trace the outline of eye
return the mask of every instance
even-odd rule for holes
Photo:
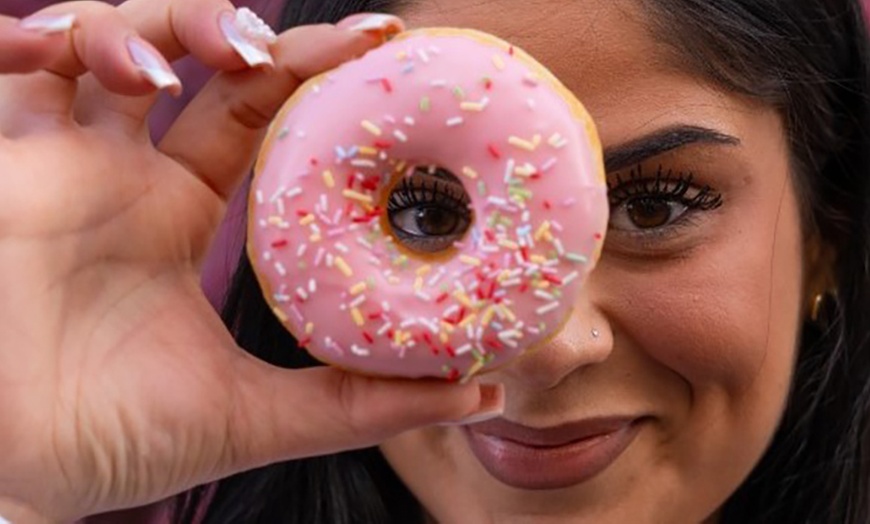
[[[615,230],[644,232],[663,229],[676,224],[693,212],[712,210],[722,205],[722,197],[709,187],[699,187],[693,184],[693,177],[691,173],[676,173],[659,168],[655,175],[645,176],[639,166],[629,174],[628,180],[622,180],[618,175],[615,183],[609,186],[609,197],[611,209],[610,227]]]
[[[435,167],[416,167],[394,186],[388,197],[387,208],[387,216],[393,233],[398,241],[411,250],[428,253],[433,253],[448,249],[466,233],[470,227],[472,216],[469,206],[470,199],[463,185],[455,175],[443,169]]]

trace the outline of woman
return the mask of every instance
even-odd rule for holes
[[[868,288],[867,83],[865,36],[857,3],[630,1],[485,2],[420,1],[391,6],[329,2],[291,3],[288,25],[338,19],[354,11],[392,8],[412,25],[469,25],[506,37],[541,59],[582,99],[598,122],[608,159],[612,219],[604,255],[567,327],[548,348],[481,382],[504,385],[504,412],[497,420],[468,426],[428,427],[385,438],[403,429],[501,407],[500,386],[452,392],[422,384],[389,384],[382,387],[415,387],[420,407],[426,395],[455,394],[451,409],[413,420],[410,407],[384,394],[395,412],[371,415],[366,436],[332,433],[322,418],[300,423],[284,411],[274,425],[275,387],[297,411],[306,392],[230,351],[204,310],[177,258],[150,258],[136,248],[178,254],[160,235],[118,248],[119,232],[95,226],[73,236],[44,210],[37,229],[8,209],[9,238],[19,238],[64,262],[31,269],[20,250],[3,249],[7,290],[3,338],[35,351],[15,354],[17,375],[60,368],[80,380],[53,373],[64,395],[37,394],[32,382],[5,375],[3,399],[39,396],[64,401],[49,422],[78,420],[72,436],[54,431],[34,447],[39,458],[56,448],[57,470],[77,482],[35,486],[40,473],[32,454],[6,452],[3,478],[6,507],[49,517],[152,500],[177,488],[270,462],[380,442],[379,448],[288,462],[234,476],[179,500],[178,521],[202,511],[206,522],[558,522],[867,522],[866,461],[863,450],[870,365],[866,343]],[[225,312],[241,346],[267,361],[294,368],[311,365],[265,308],[243,259]],[[165,158],[177,158],[220,194],[227,194],[247,158],[221,172],[196,146],[181,147],[170,131],[157,160],[140,152],[133,172],[187,174]],[[341,38],[334,46],[310,46],[337,61],[377,43],[318,28],[287,33],[273,50],[277,64],[292,63],[297,77],[328,67],[325,57],[300,65],[300,53],[288,60],[291,40]],[[121,9],[151,43],[170,56],[179,51],[172,37],[205,55],[222,47],[184,39],[188,31],[167,31],[134,2]],[[138,105],[104,96],[98,105],[87,98],[76,106],[76,120],[91,130],[100,125],[134,134],[117,113],[143,115]],[[211,103],[228,89],[246,103],[261,100],[263,75],[245,71],[223,75],[202,97]],[[193,379],[193,391],[225,411],[198,412],[206,403],[170,398],[117,378],[130,367],[163,387]],[[68,304],[18,282],[33,275],[29,283],[57,282],[76,311],[106,312],[82,337],[56,306]],[[574,441],[591,433],[580,446],[593,446],[619,432],[626,445],[597,466],[579,459]],[[31,103],[30,113],[3,120],[8,143],[38,134],[40,126],[27,125],[42,106]],[[27,313],[45,312],[73,341],[87,341],[87,353],[61,337],[41,338]],[[249,149],[259,134],[239,129],[238,111],[211,125]],[[28,204],[55,203],[14,175],[8,194],[28,196]],[[190,225],[187,238],[202,238],[213,222],[175,206]],[[212,128],[195,104],[176,132]],[[97,454],[91,440],[117,446],[103,431],[134,448],[136,452]],[[143,311],[171,337],[138,337]],[[96,396],[82,376],[121,396],[129,410]],[[240,69],[236,55],[213,53],[223,69]],[[162,215],[152,207],[124,206],[151,222]],[[16,172],[41,173],[10,153]],[[21,431],[7,430],[2,436],[22,448]],[[186,199],[216,205],[185,185]],[[130,95],[143,86],[132,81],[114,88]],[[118,345],[117,327],[137,344]],[[39,52],[65,54],[63,41]],[[12,413],[42,413],[21,402]],[[66,343],[59,357],[48,350],[56,340]],[[109,75],[82,57],[105,84]],[[278,102],[270,99],[258,112],[271,114]],[[94,284],[110,275],[110,293]],[[496,392],[490,405],[479,400],[484,391]],[[401,424],[386,424],[394,413],[404,413]],[[238,446],[232,437],[261,435]],[[189,29],[195,18],[173,13]],[[84,483],[83,471],[95,472],[97,481]],[[213,449],[229,441],[229,457]],[[73,503],[68,493],[83,494],[85,502]],[[177,190],[160,192],[168,204]],[[281,430],[269,439],[261,427]],[[173,443],[186,453],[166,453]],[[164,317],[158,307],[176,306]],[[293,379],[314,381],[299,371]]]
[[[355,10],[389,9],[414,26],[472,26],[511,39],[548,65],[584,103],[598,123],[607,157],[612,219],[604,256],[567,328],[544,350],[482,380],[506,385],[506,414],[495,422],[459,427],[419,429],[387,440],[379,448],[282,464],[236,476],[184,500],[190,509],[210,498],[204,522],[424,522],[607,522],[862,523],[868,521],[866,438],[868,379],[868,255],[867,58],[860,8],[855,2],[728,1],[652,0],[641,2],[469,2],[446,0],[435,2],[300,2],[288,6],[287,26],[336,20]],[[265,311],[248,263],[243,258],[225,314],[246,349],[276,364],[295,367],[314,364],[282,348],[294,343]],[[629,431],[627,448],[601,467],[561,444],[591,428],[613,435]],[[661,171],[671,173],[670,183],[655,184]],[[681,193],[679,181],[691,177],[691,189]],[[193,513],[179,511],[180,522]]]

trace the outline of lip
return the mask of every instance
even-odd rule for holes
[[[464,432],[473,454],[490,475],[508,486],[529,490],[561,489],[585,482],[603,471],[614,462],[633,441],[640,429],[639,418],[615,417],[588,419],[548,428],[533,428],[501,419],[496,419],[464,427]]]

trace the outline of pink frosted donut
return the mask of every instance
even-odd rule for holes
[[[468,30],[427,29],[407,32],[361,58],[306,83],[288,102],[272,128],[258,162],[249,202],[248,251],[263,290],[276,315],[315,358],[342,368],[375,375],[461,379],[498,367],[549,339],[568,318],[582,283],[598,258],[609,216],[599,139],[587,111],[551,73],[522,51],[490,35]]]

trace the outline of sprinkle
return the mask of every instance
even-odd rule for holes
[[[580,264],[584,264],[588,263],[588,258],[582,255],[575,253],[570,252],[565,254],[565,258],[570,261],[576,263]]]
[[[346,263],[342,257],[338,256],[334,259],[335,266],[347,277],[353,276],[353,272],[350,266]]]
[[[312,278],[313,279],[309,279],[308,288],[309,292],[312,293],[316,293],[317,289],[317,285],[316,280]]]
[[[447,119],[446,124],[449,127],[453,127],[461,125],[464,121],[465,120],[461,117],[456,116],[458,117],[454,117]]]
[[[350,189],[345,189],[342,194],[345,198],[358,201],[367,204],[373,203],[373,199],[372,196],[364,194],[354,190]]]
[[[465,98],[465,94],[463,89],[459,86],[457,85],[452,88],[452,92],[455,98],[461,100]]]
[[[324,170],[322,174],[323,181],[327,188],[331,189],[335,186],[335,182],[334,177],[330,170]]]
[[[533,73],[534,72],[530,72],[523,77],[523,82],[528,85],[534,87],[538,85],[540,80],[537,74]]]
[[[473,169],[470,167],[466,166],[462,168],[462,174],[467,177],[471,179],[475,179],[478,178],[478,173]]]
[[[431,108],[431,102],[429,98],[425,96],[421,98],[419,107],[422,112],[428,112]]]
[[[349,306],[353,308],[357,308],[364,303],[367,299],[368,298],[364,295],[359,295],[361,296],[357,296],[354,300],[349,303]]]
[[[425,302],[431,302],[432,298],[431,295],[419,290],[415,291],[415,296]]]
[[[286,273],[286,269],[282,263],[277,261],[274,263],[274,267],[277,273],[281,276],[286,276],[287,272]]]
[[[378,126],[371,122],[367,120],[363,120],[360,125],[367,131],[376,136],[382,136],[382,130]]]
[[[358,295],[366,291],[368,287],[366,281],[361,281],[351,287],[349,291],[351,295]]]
[[[509,137],[508,142],[509,144],[527,151],[533,152],[537,147],[540,141],[540,135],[536,135],[531,141],[520,138],[513,135]]]
[[[394,130],[393,134],[398,141],[402,142],[407,142],[408,138],[406,134],[400,130],[396,129],[398,130]]]
[[[389,79],[385,78],[382,78],[380,82],[382,86],[387,93],[391,93],[393,92],[393,88],[391,83],[390,83]]]
[[[388,331],[392,328],[393,324],[389,321],[385,323],[376,331],[377,336],[382,336]]]
[[[535,310],[537,315],[542,316],[556,309],[560,305],[558,301],[555,301],[540,307]]]
[[[355,324],[359,327],[363,327],[365,320],[362,314],[358,308],[351,308],[351,315]]]
[[[431,265],[427,264],[422,266],[421,266],[415,271],[416,275],[421,277],[426,275],[430,272],[432,268]]]
[[[416,291],[420,291],[422,289],[423,285],[423,280],[422,276],[419,276],[415,278],[414,288]]]
[[[299,220],[299,224],[303,226],[306,226],[314,222],[316,217],[313,214],[309,213]]]
[[[460,104],[460,109],[464,111],[481,112],[485,110],[488,104],[488,99],[484,98],[484,99],[478,102],[464,102]]]
[[[307,323],[306,323],[304,331],[306,335],[310,335],[313,333],[314,329],[314,323],[310,322],[309,322]]]
[[[409,126],[414,126],[415,124],[415,120],[410,116],[406,116],[403,120],[404,123]]]
[[[463,254],[459,256],[459,260],[463,263],[468,265],[476,267],[482,264],[481,260],[478,258]]]
[[[579,277],[579,273],[577,271],[573,271],[567,275],[563,278],[563,285],[567,285],[568,284],[574,280]]]
[[[351,348],[351,352],[356,355],[359,356],[363,356],[365,357],[370,355],[370,350],[366,348],[356,345],[357,344],[352,344]]]
[[[498,55],[493,55],[492,60],[492,61],[494,65],[499,71],[504,70],[505,66],[505,64],[502,58]]]
[[[559,133],[553,133],[548,140],[548,144],[553,147],[557,149],[561,149],[568,143],[566,139],[562,137]]]
[[[257,190],[255,194],[257,204],[263,204],[264,202],[264,196],[261,190]]]
[[[287,198],[291,198],[291,199],[303,193],[303,191],[301,187],[294,187],[286,192],[285,195]]]
[[[428,63],[430,60],[429,56],[425,49],[419,49],[418,48],[417,53],[420,58],[424,63]]]

